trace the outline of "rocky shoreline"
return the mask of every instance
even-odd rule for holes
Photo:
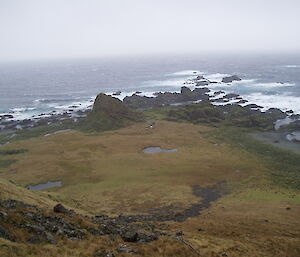
[[[241,96],[233,93],[227,93],[223,91],[214,91],[209,88],[209,85],[218,83],[229,84],[242,79],[234,75],[228,77],[224,77],[221,82],[211,81],[202,76],[195,76],[195,78],[187,80],[184,84],[189,86],[182,86],[180,93],[164,92],[156,92],[153,97],[143,96],[139,90],[131,96],[126,96],[123,100],[124,105],[130,109],[139,110],[165,106],[177,106],[193,104],[208,105],[216,106],[221,112],[225,113],[231,111],[232,107],[237,106],[245,111],[242,113],[249,116],[254,115],[263,117],[267,115],[271,115],[274,117],[271,121],[273,126],[279,120],[290,119],[289,123],[283,125],[296,124],[296,125],[289,125],[289,132],[294,141],[298,141],[299,137],[293,137],[294,134],[298,135],[300,129],[297,125],[300,119],[300,115],[294,114],[292,110],[289,110],[285,112],[277,108],[271,108],[267,110],[263,110],[263,107],[252,103],[250,103]],[[43,113],[30,119],[18,120],[14,120],[14,113],[6,114],[0,116],[0,134],[13,133],[17,131],[26,130],[38,127],[51,125],[52,124],[61,124],[65,121],[75,123],[86,117],[91,110],[90,108],[78,110],[78,106],[69,106],[69,110],[62,113],[56,113],[56,111],[49,113]],[[122,93],[119,91],[111,95],[116,97]],[[291,130],[292,126],[296,126],[295,130]],[[193,90],[189,88],[194,88]]]
[[[7,133],[27,129],[54,124],[58,124],[65,120],[76,122],[82,118],[86,117],[90,109],[82,110],[75,110],[71,109],[62,113],[57,113],[54,111],[47,114],[43,113],[35,117],[30,119],[18,120],[14,119],[13,113],[11,114],[0,115],[0,133]]]

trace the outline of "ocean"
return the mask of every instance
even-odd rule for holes
[[[220,81],[224,76],[236,74],[243,80],[229,84],[212,84],[207,87],[214,91],[222,90],[226,92],[239,94],[250,103],[261,105],[265,109],[273,107],[285,110],[293,110],[295,114],[300,114],[300,54],[288,55],[223,55],[206,56],[195,55],[127,57],[94,59],[29,62],[0,64],[0,115],[10,113],[18,120],[32,118],[42,113],[63,112],[71,108],[85,109],[90,108],[96,95],[101,92],[111,94],[121,90],[121,95],[115,97],[123,99],[126,95],[130,95],[137,91],[141,91],[143,95],[152,96],[154,92],[162,91],[179,92],[185,81],[200,74],[213,81]]]

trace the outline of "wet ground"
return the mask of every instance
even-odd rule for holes
[[[271,144],[271,145],[279,147],[283,149],[290,150],[296,153],[300,154],[300,142],[290,141],[287,138],[287,136],[291,133],[287,132],[263,132],[259,133],[251,133],[250,135],[256,139],[265,143]]]
[[[216,184],[208,187],[202,187],[198,185],[194,185],[192,188],[193,195],[201,199],[196,203],[192,204],[186,209],[182,209],[173,205],[169,205],[149,210],[146,214],[129,215],[121,215],[112,219],[115,221],[129,223],[134,222],[153,222],[155,221],[160,222],[173,221],[178,222],[182,222],[189,218],[194,217],[200,215],[202,211],[210,207],[212,203],[228,193],[224,188],[225,182],[220,182]],[[113,218],[104,217],[101,215],[95,218],[108,220]]]

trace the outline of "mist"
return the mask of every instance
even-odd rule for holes
[[[170,54],[201,53],[233,53],[272,52],[276,53],[295,52],[300,52],[300,35],[297,31],[300,23],[300,0],[226,0],[162,0],[111,0],[107,1],[97,0],[0,0],[0,61],[31,60],[71,58],[83,58],[107,56]]]

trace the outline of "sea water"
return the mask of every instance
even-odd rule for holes
[[[279,108],[285,111],[291,109],[296,113],[300,114],[300,55],[285,55],[223,56],[201,56],[197,55],[181,56],[156,56],[112,58],[36,62],[0,64],[0,114],[6,114],[11,113],[15,119],[25,119],[52,112],[60,113],[70,109],[82,109],[91,108],[95,96],[101,92],[110,94],[114,92],[121,91],[117,97],[122,100],[126,95],[131,95],[137,91],[142,91],[141,95],[152,96],[154,92],[164,91],[179,92],[181,87],[188,84],[184,84],[185,81],[200,74],[213,81],[221,81],[224,76],[235,74],[242,78],[242,81],[229,84],[212,84],[208,86],[212,91],[223,90],[227,93],[237,93],[250,102],[263,106],[265,108]]]

